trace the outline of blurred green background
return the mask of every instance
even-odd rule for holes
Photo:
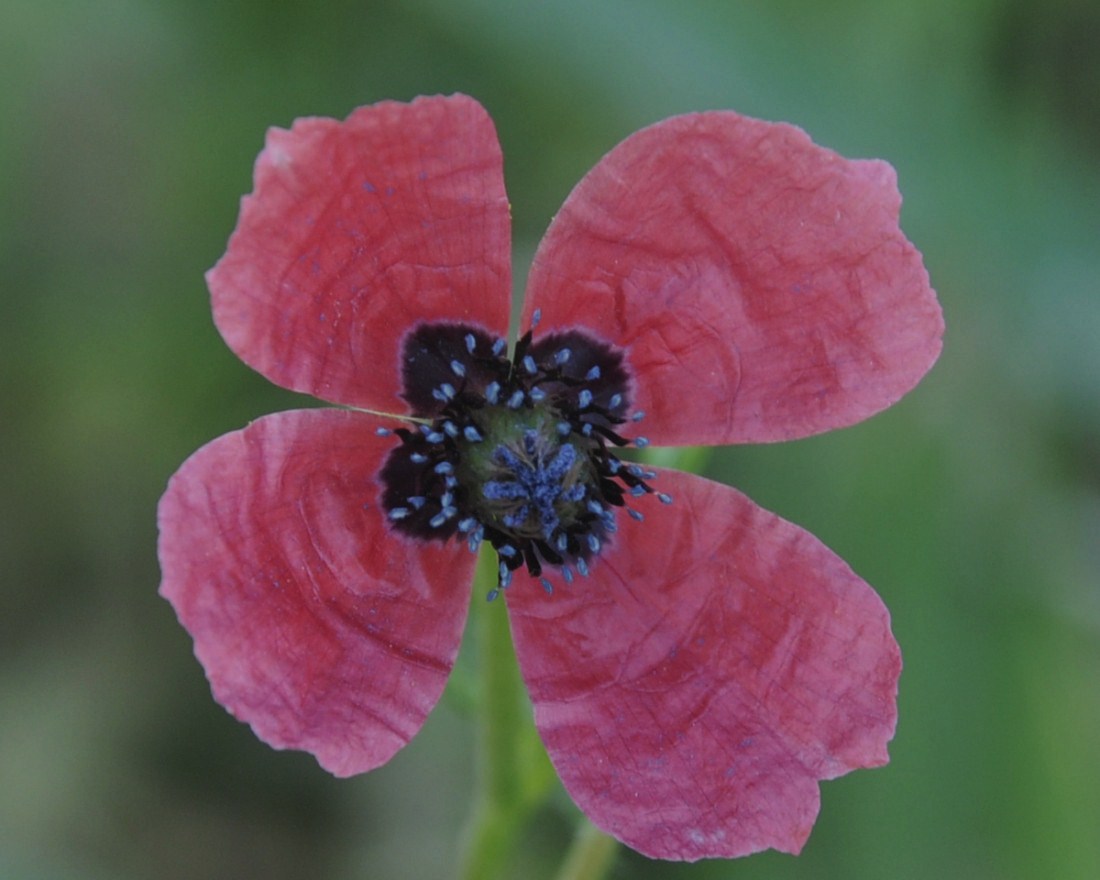
[[[385,769],[349,781],[332,780],[306,755],[270,751],[213,702],[187,637],[157,593],[154,508],[169,475],[198,445],[263,413],[303,404],[239,364],[214,331],[202,274],[222,253],[266,128],[309,114],[344,116],[359,103],[460,90],[478,97],[494,116],[505,152],[521,284],[532,249],[568,190],[603,153],[633,130],[672,113],[719,107],[796,123],[844,155],[888,158],[900,173],[906,231],[923,251],[949,323],[945,353],[927,380],[898,406],[860,426],[798,443],[718,451],[710,472],[820,536],[878,589],[891,609],[906,663],[891,765],[823,785],[823,813],[803,854],[673,866],[622,854],[613,878],[1100,878],[1100,44],[1100,5],[1094,0],[701,0],[561,0],[345,0],[324,4],[252,0],[7,0],[0,12],[0,749],[0,879],[447,878],[471,798],[474,731],[458,700],[445,699],[420,736]],[[516,855],[515,877],[547,877],[571,835],[572,808],[562,795],[543,810]]]

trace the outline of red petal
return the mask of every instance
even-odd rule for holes
[[[469,601],[473,558],[461,545],[419,544],[390,531],[380,511],[376,473],[392,441],[373,434],[377,421],[363,414],[336,410],[307,410],[271,415],[211,442],[188,459],[172,479],[159,507],[161,590],[195,640],[195,652],[206,671],[216,699],[272,747],[309,750],[329,772],[345,777],[383,764],[413,737],[439,698],[456,655]]]
[[[939,355],[943,326],[941,312],[918,253],[897,228],[900,202],[893,169],[881,161],[849,161],[815,144],[798,128],[745,118],[729,111],[675,117],[636,133],[613,150],[580,182],[556,217],[535,256],[522,326],[539,306],[545,327],[582,326],[627,349],[637,383],[634,405],[649,414],[642,431],[657,445],[774,441],[804,436],[857,422],[893,403],[917,383]]]
[[[277,384],[331,401],[402,413],[399,348],[404,333],[421,320],[460,321],[480,325],[493,336],[506,335],[510,302],[510,225],[500,149],[492,122],[477,101],[458,95],[418,99],[411,104],[388,102],[357,109],[343,122],[322,118],[298,119],[290,130],[271,129],[255,167],[253,193],[242,200],[240,216],[225,255],[207,275],[217,326],[232,349],[246,362]]]
[[[518,657],[534,703],[536,723],[566,788],[593,822],[640,852],[655,858],[693,860],[705,857],[735,857],[769,847],[797,853],[808,836],[820,803],[817,781],[888,761],[886,746],[894,732],[900,657],[882,601],[844,562],[809,533],[764,510],[730,487],[683,473],[662,471],[656,483],[675,497],[671,505],[637,501],[647,517],[643,524],[620,517],[620,530],[595,563],[591,576],[546,596],[538,586],[519,579],[507,592]]]

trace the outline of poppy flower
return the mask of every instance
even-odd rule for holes
[[[459,648],[479,545],[499,559],[496,612],[507,613],[538,730],[565,788],[594,823],[643,854],[666,859],[737,856],[768,847],[798,852],[820,806],[818,781],[884,763],[895,726],[899,651],[878,595],[822,542],[724,484],[625,460],[623,446],[761,443],[799,438],[855,423],[892,404],[916,384],[939,354],[943,320],[919,254],[898,229],[900,201],[892,168],[880,161],[850,161],[814,144],[797,128],[715,111],[670,118],[627,137],[583,178],[552,222],[534,257],[514,345],[506,345],[511,297],[509,208],[494,125],[477,101],[460,95],[361,107],[343,121],[311,117],[269,132],[227,252],[207,276],[216,325],[233,352],[275,384],[340,405],[268,415],[197,450],[174,475],[159,506],[161,589],[190,633],[217,700],[271,746],[306,750],[338,777],[371,770],[410,742],[439,698]]]

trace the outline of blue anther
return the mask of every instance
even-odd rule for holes
[[[525,355],[522,361],[524,369],[529,375],[534,375],[538,369],[534,359],[531,355]]]
[[[594,499],[590,499],[586,504],[588,511],[598,516],[602,516],[605,512],[604,506]]]
[[[433,388],[431,393],[433,398],[445,404],[448,400],[447,396],[438,388]]]
[[[483,440],[483,437],[476,427],[472,425],[468,425],[464,427],[463,432],[464,437],[470,442],[479,442]]]
[[[567,565],[562,566],[561,570],[564,581],[568,584],[572,584],[574,580],[574,576],[571,568]]]
[[[388,428],[380,426],[376,428],[375,432],[377,436],[382,437],[387,437],[392,435],[392,430]]]
[[[453,503],[453,492],[447,491],[440,496],[440,503],[441,507],[446,508],[450,507]]]
[[[491,381],[485,390],[485,396],[488,403],[495,405],[498,403],[501,387],[499,383],[495,381]]]
[[[586,537],[586,541],[589,548],[592,553],[598,553],[600,546],[599,539],[593,534],[589,533]]]
[[[506,558],[511,558],[515,556],[517,552],[516,548],[508,544],[504,544],[497,548],[496,548],[499,555]]]
[[[440,384],[440,389],[444,395],[448,400],[453,399],[456,393],[455,388],[449,383],[445,382]]]
[[[417,510],[421,509],[426,502],[426,496],[409,496],[406,500],[408,504]]]
[[[449,436],[456,439],[460,432],[457,426],[449,420],[448,420],[443,423],[444,432]]]
[[[457,479],[451,474],[445,475],[445,486],[449,489],[454,489],[457,485]]]
[[[534,387],[529,390],[528,395],[533,402],[540,402],[546,398],[547,394],[541,387]]]
[[[388,517],[392,520],[399,520],[405,518],[410,515],[409,509],[404,507],[397,507],[392,509],[388,513]]]
[[[466,374],[465,366],[457,360],[452,360],[450,363],[450,367],[453,373],[460,378],[465,376]]]
[[[432,528],[437,528],[443,525],[449,518],[446,510],[442,510],[430,519],[429,524]]]
[[[671,504],[673,500],[672,496],[666,493],[661,492],[656,494],[661,503],[667,504]]]
[[[512,409],[518,409],[522,404],[524,397],[523,391],[518,389],[512,393],[507,402],[507,406]]]
[[[583,423],[582,426],[581,432],[584,436],[588,437],[592,435],[593,429],[593,425],[590,423]]]
[[[548,579],[544,577],[540,577],[540,582],[544,589],[548,595],[553,593],[553,585]]]
[[[556,429],[558,434],[564,437],[572,433],[572,426],[569,422],[561,421],[556,424]]]
[[[477,525],[477,520],[473,517],[466,517],[458,522],[457,527],[458,531],[463,534],[471,532]]]
[[[610,398],[609,403],[609,409],[613,410],[618,408],[622,403],[623,399],[621,394],[617,393]]]
[[[649,438],[642,436],[640,436],[635,438],[633,442],[635,446],[639,448],[643,448],[649,445]]]
[[[476,345],[476,339],[472,333],[467,333],[464,338],[467,350],[470,354],[474,353]]]
[[[645,411],[639,410],[632,414],[631,419],[632,421],[637,422],[641,421],[645,416]]]
[[[541,308],[536,308],[533,313],[531,322],[530,329],[535,329],[541,320]]]
[[[428,457],[422,453],[415,452],[410,454],[410,461],[416,464],[421,464],[427,462]]]
[[[469,535],[468,542],[468,547],[471,552],[476,553],[478,550],[484,536],[484,530],[482,525],[478,524],[477,528]]]
[[[433,469],[435,473],[443,475],[452,473],[454,469],[453,464],[449,461],[440,461]]]
[[[486,596],[486,601],[491,602],[495,600],[499,595],[499,590],[495,588],[489,591]]]
[[[591,405],[593,398],[592,392],[587,389],[582,389],[578,395],[578,406],[580,409],[584,409]]]
[[[556,541],[557,549],[561,552],[566,552],[568,545],[568,536],[563,532],[558,534]]]
[[[608,469],[610,474],[614,476],[618,474],[622,466],[621,460],[611,457],[608,461]]]
[[[578,571],[582,576],[588,576],[589,572],[589,568],[587,562],[582,558],[578,558],[575,563]]]
[[[636,464],[630,464],[627,468],[628,473],[634,476],[639,478],[643,477],[644,469],[640,465]]]
[[[503,338],[497,338],[492,347],[492,351],[493,355],[499,357],[506,347],[506,340]]]
[[[601,371],[599,365],[594,365],[586,372],[585,379],[588,381],[593,381],[599,378],[601,374]]]
[[[571,356],[571,351],[568,347],[558,350],[555,354],[554,359],[556,364],[560,366],[568,362]]]
[[[639,497],[644,496],[647,492],[647,488],[642,485],[635,485],[629,490],[631,495],[635,497]]]
[[[635,520],[640,522],[644,520],[644,515],[639,511],[632,508],[628,508],[627,511],[630,516]]]
[[[499,585],[501,589],[505,589],[510,585],[512,577],[512,573],[505,563],[501,562],[499,565]]]

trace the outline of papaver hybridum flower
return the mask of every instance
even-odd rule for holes
[[[644,854],[673,859],[739,855],[767,847],[799,851],[819,809],[818,781],[886,762],[901,662],[885,607],[870,587],[821,542],[730,488],[698,476],[624,462],[622,446],[754,443],[793,439],[855,423],[890,405],[914,386],[938,356],[943,321],[919,254],[900,232],[894,171],[882,161],[847,161],[793,128],[717,111],[671,118],[634,134],[603,158],[569,196],[536,252],[519,321],[523,335],[509,349],[510,221],[498,140],[485,110],[469,97],[456,96],[361,107],[343,122],[313,117],[270,132],[226,253],[208,275],[216,324],[233,351],[272,382],[343,406],[278,413],[213,441],[189,458],[171,480],[159,509],[162,588],[190,633],[217,700],[273,747],[305,749],[341,777],[382,765],[414,736],[440,695],[456,657],[470,599],[475,548],[497,553],[504,602],[486,610],[508,615],[538,729],[567,791],[596,824]]]

